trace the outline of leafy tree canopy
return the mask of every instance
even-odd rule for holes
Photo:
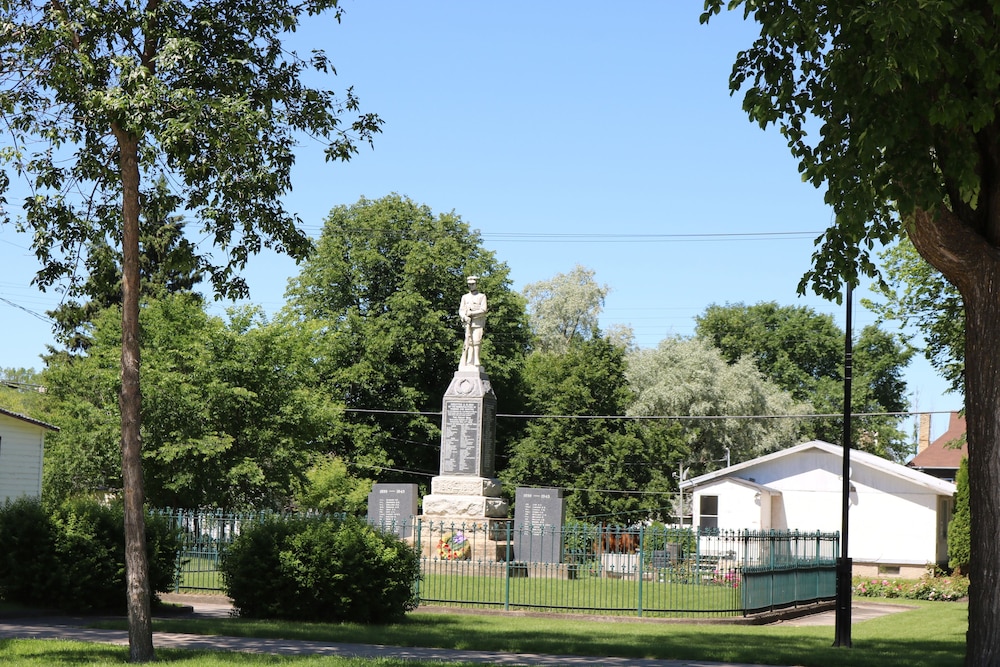
[[[178,295],[147,301],[143,309],[144,462],[149,504],[161,507],[217,507],[229,509],[285,508],[316,454],[328,448],[329,439],[336,437],[342,411],[312,383],[309,349],[299,332],[265,320],[254,310],[234,310],[228,321],[207,315],[200,300],[192,295]],[[119,380],[120,322],[115,307],[101,313],[89,333],[94,340],[86,356],[54,354],[43,376],[49,387],[49,414],[62,431],[47,438],[44,493],[52,501],[80,493],[121,488],[117,393]]]
[[[339,100],[332,91],[312,88],[302,82],[307,71],[329,72],[331,68],[322,51],[300,56],[282,42],[303,17],[336,7],[336,0],[269,3],[265,8],[240,2],[94,2],[79,0],[44,3],[16,0],[3,5],[4,40],[0,44],[0,111],[8,120],[9,141],[0,158],[29,179],[31,190],[20,225],[35,235],[35,251],[44,264],[36,280],[43,288],[74,272],[77,257],[91,247],[120,246],[122,185],[115,131],[135,139],[139,171],[149,175],[146,202],[158,201],[155,183],[169,182],[172,203],[201,224],[200,232],[211,236],[226,262],[202,264],[221,294],[245,296],[245,285],[235,272],[261,246],[272,246],[301,258],[310,248],[309,240],[297,227],[297,217],[283,209],[278,197],[287,190],[299,131],[329,141],[327,157],[345,159],[355,152],[357,139],[368,141],[381,124],[377,116],[360,114],[346,127],[340,115],[357,112],[358,102],[350,91]],[[0,191],[9,184],[9,172],[5,172]]]
[[[809,307],[780,306],[772,301],[751,306],[740,304],[710,306],[696,320],[696,335],[714,345],[730,364],[744,358],[751,360],[766,378],[800,401],[808,402],[816,414],[843,414],[843,378],[844,332],[835,325],[831,316],[819,314]],[[903,412],[908,406],[903,372],[913,353],[893,336],[873,326],[866,326],[853,344],[852,412],[860,414]],[[898,429],[900,418],[888,415],[872,415],[852,421],[852,445],[897,460],[902,460],[910,449],[905,434]],[[842,419],[815,419],[804,426],[803,436],[837,443],[843,440]]]
[[[730,462],[736,463],[798,443],[802,423],[793,418],[758,418],[802,414],[806,407],[762,375],[748,358],[742,358],[731,364],[727,363],[719,351],[700,339],[666,338],[656,348],[635,351],[628,355],[628,381],[637,393],[628,414],[640,416],[734,416],[734,419],[678,420],[683,427],[683,439],[678,443],[685,463],[700,473],[724,467],[728,455]]]
[[[39,374],[32,369],[14,368],[0,368],[0,406],[7,410],[38,418],[42,411],[41,405],[45,399],[44,388]]]
[[[315,510],[328,513],[343,513],[356,516],[366,516],[368,504],[368,495],[372,489],[372,480],[352,473],[344,461],[337,457],[324,455],[317,458],[311,467],[306,471],[305,479],[297,488],[295,498],[298,509]]]
[[[825,200],[834,210],[837,223],[827,230],[802,287],[808,282],[820,293],[839,300],[841,275],[853,281],[858,272],[877,275],[871,248],[891,242],[915,211],[937,211],[946,205],[975,230],[983,231],[993,190],[987,166],[996,162],[997,99],[1000,94],[1000,31],[996,30],[997,10],[971,0],[941,0],[927,3],[799,0],[781,3],[764,3],[741,0],[706,0],[703,24],[725,8],[739,8],[763,27],[753,45],[738,54],[730,81],[731,91],[744,90],[743,109],[762,127],[778,125],[806,181],[826,189]]]
[[[195,244],[184,236],[184,219],[169,208],[177,203],[162,177],[156,183],[152,191],[143,197],[139,231],[141,252],[139,263],[141,289],[146,296],[157,297],[182,291],[191,292],[200,281],[202,273],[199,267],[203,260],[197,253]],[[72,296],[47,314],[55,320],[56,338],[70,351],[85,351],[91,342],[84,333],[84,327],[94,319],[101,310],[122,304],[122,253],[118,246],[110,245],[104,237],[94,239],[89,246],[83,259],[86,275],[75,274],[70,278],[73,286],[68,292],[86,297],[89,301],[80,301]]]
[[[578,264],[569,274],[559,273],[549,280],[530,283],[524,287],[523,293],[528,302],[530,320],[536,343],[541,349],[563,353],[575,338],[586,339],[597,329],[599,317],[609,290],[609,286],[599,284],[594,280],[595,272]]]
[[[878,313],[883,320],[895,320],[903,331],[911,326],[915,327],[924,342],[924,354],[934,368],[949,382],[951,391],[964,395],[965,341],[965,315],[962,297],[955,287],[919,255],[910,241],[902,239],[885,250],[880,255],[885,282],[875,287],[885,301],[865,300],[866,307]]]
[[[623,349],[595,331],[585,338],[574,338],[563,353],[537,350],[528,357],[526,364],[527,410],[532,414],[553,416],[530,419],[524,437],[515,442],[501,478],[510,486],[554,486],[568,489],[567,510],[571,516],[595,522],[627,524],[648,516],[663,497],[643,495],[651,480],[655,461],[647,444],[636,435],[636,429],[631,420],[606,416],[623,415],[633,396],[624,374],[625,362]]]
[[[481,238],[455,213],[434,214],[430,209],[396,193],[377,200],[362,199],[353,205],[335,207],[327,217],[316,251],[289,285],[282,321],[312,330],[313,352],[323,389],[348,408],[352,431],[331,451],[348,462],[388,468],[380,477],[424,481],[439,470],[440,417],[412,413],[440,412],[442,396],[459,364],[463,328],[457,313],[468,275],[479,275],[479,289],[487,295],[489,307],[482,359],[506,412],[520,410],[520,371],[530,338],[523,298],[511,290],[507,267],[482,246]],[[501,448],[509,435],[501,430],[496,441]]]

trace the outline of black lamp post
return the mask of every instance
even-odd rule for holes
[[[842,481],[842,511],[841,554],[837,561],[836,582],[835,647],[851,647],[851,606],[852,584],[852,562],[848,555],[850,488],[851,395],[853,355],[852,350],[852,285],[848,279],[846,286],[845,354],[844,363],[844,397]]]

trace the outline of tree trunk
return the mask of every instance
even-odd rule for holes
[[[994,245],[947,210],[934,215],[925,213],[918,214],[910,230],[910,236],[921,255],[942,272],[959,290],[963,297],[966,317],[965,346],[965,401],[967,430],[970,513],[970,578],[969,627],[967,635],[966,666],[1000,665],[1000,542],[997,538],[1000,533],[1000,383],[1000,276],[1000,255]]]
[[[115,124],[114,132],[118,141],[123,190],[122,290],[122,340],[120,404],[122,428],[121,437],[124,503],[125,556],[130,662],[148,662],[155,659],[152,637],[148,567],[145,532],[144,496],[140,438],[141,414],[139,323],[140,278],[139,273],[139,196],[138,139]]]
[[[1000,543],[997,538],[1000,534],[1000,453],[996,444],[1000,441],[1000,358],[1000,295],[997,271],[984,278],[970,296],[963,294],[966,315],[965,360],[966,416],[969,458],[970,528],[970,597],[969,612],[970,624],[967,640],[967,665],[1000,665]]]

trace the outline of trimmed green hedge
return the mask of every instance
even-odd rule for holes
[[[124,514],[121,503],[103,504],[93,500],[70,500],[52,510],[45,509],[38,499],[23,497],[5,503],[0,510],[0,598],[10,602],[31,606],[78,612],[96,611],[118,612],[126,610]],[[179,536],[163,518],[146,514],[146,535],[151,591],[170,591],[174,583],[176,558],[180,545]]]
[[[390,623],[397,620],[416,607],[415,584],[419,576],[419,554],[393,534],[372,527],[357,519],[275,517],[247,528],[224,553],[220,567],[227,593],[241,616],[249,618],[269,618],[326,622]]]

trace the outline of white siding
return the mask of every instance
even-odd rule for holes
[[[757,489],[749,486],[723,479],[718,482],[698,489],[694,497],[694,520],[696,525],[702,525],[700,510],[701,506],[700,499],[704,496],[718,496],[718,528],[722,530],[770,530],[770,495],[766,493],[759,493]]]
[[[44,428],[0,414],[0,502],[25,495],[40,497],[41,493]]]
[[[769,457],[755,464],[751,461],[736,473],[738,478],[781,492],[772,497],[763,492],[761,505],[755,505],[753,487],[721,478],[696,487],[695,495],[719,495],[719,528],[782,529],[832,532],[841,530],[842,458],[815,447],[784,457]],[[849,523],[849,556],[856,561],[871,563],[914,564],[920,565],[941,560],[940,520],[938,515],[940,494],[927,486],[852,459]]]

